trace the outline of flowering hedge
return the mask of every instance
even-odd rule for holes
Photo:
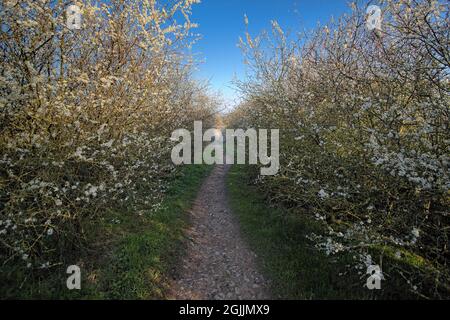
[[[271,200],[312,216],[325,224],[328,234],[310,236],[328,255],[349,250],[362,265],[379,264],[373,257],[374,252],[389,255],[398,272],[390,277],[404,278],[412,292],[420,296],[448,297],[450,290],[448,266],[449,260],[449,189],[450,185],[449,162],[450,131],[449,126],[449,74],[450,66],[449,43],[450,31],[448,6],[438,1],[401,1],[381,1],[383,17],[381,30],[369,31],[366,27],[365,9],[353,5],[352,13],[304,35],[286,34],[275,21],[272,31],[253,38],[248,32],[241,45],[252,75],[249,80],[238,83],[244,95],[244,102],[229,117],[230,124],[241,127],[280,128],[281,170],[277,176],[258,176],[256,181],[269,195]]]
[[[195,119],[208,118],[212,111],[213,102],[200,85],[191,78],[192,60],[184,50],[194,41],[190,30],[195,26],[189,19],[191,6],[196,0],[183,0],[166,3],[159,1],[128,1],[126,6],[118,0],[95,3],[88,1],[75,1],[81,9],[82,19],[81,29],[70,30],[66,25],[66,9],[73,1],[4,1],[0,5],[1,26],[0,45],[2,58],[0,73],[0,270],[13,267],[30,272],[62,264],[73,249],[85,245],[85,235],[82,228],[83,222],[106,216],[109,209],[117,207],[126,202],[138,208],[142,205],[156,209],[164,193],[166,178],[174,169],[170,160],[170,134],[175,128],[186,127]],[[145,199],[135,197],[138,188],[144,188],[149,196]]]

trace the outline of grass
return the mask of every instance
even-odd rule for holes
[[[161,208],[153,212],[144,212],[140,215],[130,209],[118,209],[107,213],[101,218],[84,223],[84,233],[89,237],[85,240],[91,244],[88,251],[74,251],[66,258],[82,268],[82,289],[69,291],[66,287],[66,266],[55,267],[32,280],[16,270],[10,270],[1,275],[0,297],[4,298],[33,299],[37,298],[52,299],[166,299],[169,277],[179,263],[184,247],[183,229],[188,225],[188,212],[204,178],[209,174],[213,166],[185,166],[173,177]],[[329,257],[316,250],[305,236],[312,232],[319,233],[323,232],[322,226],[304,214],[268,204],[263,194],[250,182],[252,176],[247,166],[234,165],[227,178],[230,205],[240,221],[241,229],[248,242],[257,255],[262,270],[271,281],[273,298],[280,299],[368,299],[381,298],[398,299],[413,298],[404,287],[399,279],[390,276],[388,249],[384,248],[383,273],[388,277],[388,281],[383,281],[381,291],[370,291],[363,287],[366,279],[364,272],[359,276],[358,271],[347,267],[352,261],[351,256]],[[146,193],[144,186],[138,196],[144,197]],[[374,257],[379,249],[374,249]]]
[[[146,222],[126,221],[124,225],[120,226],[120,231],[125,233],[123,239],[114,251],[114,255],[107,261],[106,266],[101,272],[101,284],[95,294],[101,294],[101,298],[122,299],[164,299],[168,286],[168,277],[177,263],[183,246],[183,231],[188,222],[187,210],[190,208],[203,180],[212,168],[208,166],[187,166],[172,185],[160,210],[153,214]]]
[[[398,299],[413,298],[397,279],[390,279],[382,282],[382,290],[375,290],[371,291],[364,287],[367,278],[365,271],[357,270],[348,267],[352,261],[352,257],[347,254],[332,257],[318,251],[306,237],[309,233],[314,232],[319,234],[324,232],[322,226],[308,216],[298,211],[294,212],[281,207],[275,207],[270,205],[256,186],[251,184],[251,174],[248,166],[234,165],[227,178],[227,182],[231,207],[240,220],[241,229],[249,244],[257,255],[262,271],[271,281],[272,292],[275,299]],[[389,269],[383,269],[385,275],[389,275]]]
[[[32,299],[165,299],[169,283],[168,279],[179,259],[184,245],[183,230],[188,224],[187,210],[191,207],[203,180],[210,172],[212,166],[186,166],[180,169],[172,179],[161,207],[155,211],[144,212],[140,215],[130,209],[123,209],[112,210],[94,221],[87,221],[83,227],[89,244],[88,250],[75,251],[70,253],[75,264],[81,267],[81,290],[67,290],[66,285],[66,266],[58,266],[51,268],[47,274],[41,274],[33,279],[28,278],[16,270],[11,270],[9,274],[2,274],[1,279],[7,279],[8,283],[3,282],[0,290],[1,298]],[[139,196],[145,196],[144,188]]]
[[[305,237],[309,232],[318,231],[318,226],[300,216],[288,216],[285,210],[268,206],[263,196],[258,191],[256,187],[248,184],[248,174],[245,166],[233,166],[228,176],[227,182],[232,210],[239,218],[242,230],[252,248],[258,256],[264,273],[268,275],[271,281],[274,298],[287,299],[314,299],[321,298],[342,297],[343,293],[332,285],[333,271],[327,257],[315,251]]]

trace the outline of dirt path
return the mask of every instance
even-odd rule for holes
[[[231,212],[227,204],[225,177],[230,165],[218,165],[204,182],[197,198],[191,211],[191,228],[187,231],[188,243],[187,253],[178,272],[178,277],[173,280],[170,297],[172,299],[269,299],[269,294],[267,282],[257,270],[255,261],[256,255],[247,247],[240,234],[238,222]]]

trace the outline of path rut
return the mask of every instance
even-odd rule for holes
[[[227,203],[227,196],[225,178],[231,165],[217,165],[208,178],[204,182],[190,212],[191,218],[191,227],[185,232],[188,240],[187,252],[172,284],[169,296],[170,299],[180,299],[195,300],[214,299],[218,300],[227,299],[235,300],[246,299],[269,299],[268,281],[258,272],[256,264],[256,256],[245,243],[240,233],[238,221],[233,215]]]

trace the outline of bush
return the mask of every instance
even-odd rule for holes
[[[170,132],[177,128],[188,126],[195,119],[206,118],[211,114],[213,102],[202,86],[191,78],[192,61],[184,49],[192,43],[191,30],[195,25],[189,21],[191,6],[196,0],[171,1],[169,5],[160,1],[128,1],[126,7],[120,0],[112,0],[98,5],[88,1],[76,1],[82,12],[82,29],[70,31],[66,26],[65,12],[71,1],[3,1],[0,5],[1,18],[0,45],[2,60],[0,67],[0,211],[0,248],[1,274],[6,275],[6,270],[17,269],[30,274],[64,263],[73,251],[86,245],[82,227],[83,223],[107,215],[108,210],[132,199],[136,206],[143,202],[149,206],[157,207],[165,190],[165,179],[174,169],[170,160]],[[148,198],[133,198],[142,182],[146,181]],[[181,16],[185,18],[181,24],[175,20]]]
[[[353,4],[351,13],[302,37],[286,34],[275,21],[271,32],[252,38],[248,32],[240,44],[253,75],[251,79],[238,83],[245,100],[229,118],[229,124],[236,127],[280,128],[281,171],[275,176],[258,176],[256,181],[272,200],[305,214],[310,214],[327,225],[329,235],[310,235],[317,246],[329,254],[352,250],[361,266],[372,264],[372,255],[390,257],[397,270],[391,277],[404,278],[409,289],[420,297],[448,297],[450,292],[449,263],[449,145],[450,141],[449,118],[449,16],[448,6],[437,1],[402,1],[382,1],[383,22],[381,31],[367,31],[365,9]]]

